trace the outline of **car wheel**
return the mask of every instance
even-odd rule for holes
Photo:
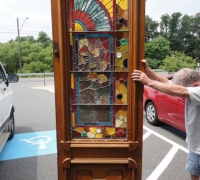
[[[146,106],[146,118],[149,124],[156,125],[160,124],[159,123],[157,111],[155,104],[153,102],[149,102]]]
[[[14,117],[14,113],[15,112],[11,111],[10,118],[8,125],[8,132],[10,132],[10,135],[8,139],[9,139],[9,140],[13,138],[15,131],[15,124]]]

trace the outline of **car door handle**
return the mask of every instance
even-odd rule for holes
[[[6,91],[6,88],[1,88],[2,93],[3,92]]]

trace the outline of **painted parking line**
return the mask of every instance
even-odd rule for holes
[[[29,133],[17,134],[10,140],[6,143],[1,153],[0,154],[0,161],[22,158],[37,156],[57,153],[56,136],[56,130],[50,130],[52,131],[33,132]]]
[[[144,126],[143,125],[143,130],[144,128],[147,132],[143,135],[143,141],[149,137],[152,134],[158,137],[163,140],[172,145],[172,147],[165,157],[163,159],[154,170],[146,180],[157,180],[160,176],[165,170],[171,162],[174,157],[175,156],[179,149],[187,153],[190,151],[186,148],[165,137],[150,129]]]
[[[168,166],[176,154],[178,150],[178,147],[177,146],[173,146],[166,156],[164,158],[160,163],[151,174],[146,180],[157,180],[164,171]]]
[[[44,90],[46,90],[52,93],[54,93],[55,92],[54,87],[55,86],[42,86],[38,87],[31,87],[31,89]]]

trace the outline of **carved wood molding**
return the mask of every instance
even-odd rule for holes
[[[69,159],[71,158],[66,158],[62,163],[63,168],[70,168],[70,164],[127,164],[128,166],[128,168],[137,168],[137,164],[136,161],[131,158],[116,158],[118,159],[112,158],[77,158]]]
[[[91,141],[93,142],[89,141],[61,141],[61,145],[63,146],[64,150],[69,151],[70,151],[70,148],[129,148],[129,151],[131,151],[135,150],[138,146],[138,141],[134,142],[131,141],[127,142],[121,142],[111,141],[113,142],[105,141]]]
[[[66,158],[62,163],[62,167],[65,168],[70,168],[70,158]]]

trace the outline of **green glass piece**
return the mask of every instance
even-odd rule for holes
[[[123,38],[120,40],[120,42],[122,45],[126,45],[127,43],[127,39]]]
[[[81,136],[84,137],[88,136],[87,135],[87,134],[84,130],[82,133],[81,131]]]

